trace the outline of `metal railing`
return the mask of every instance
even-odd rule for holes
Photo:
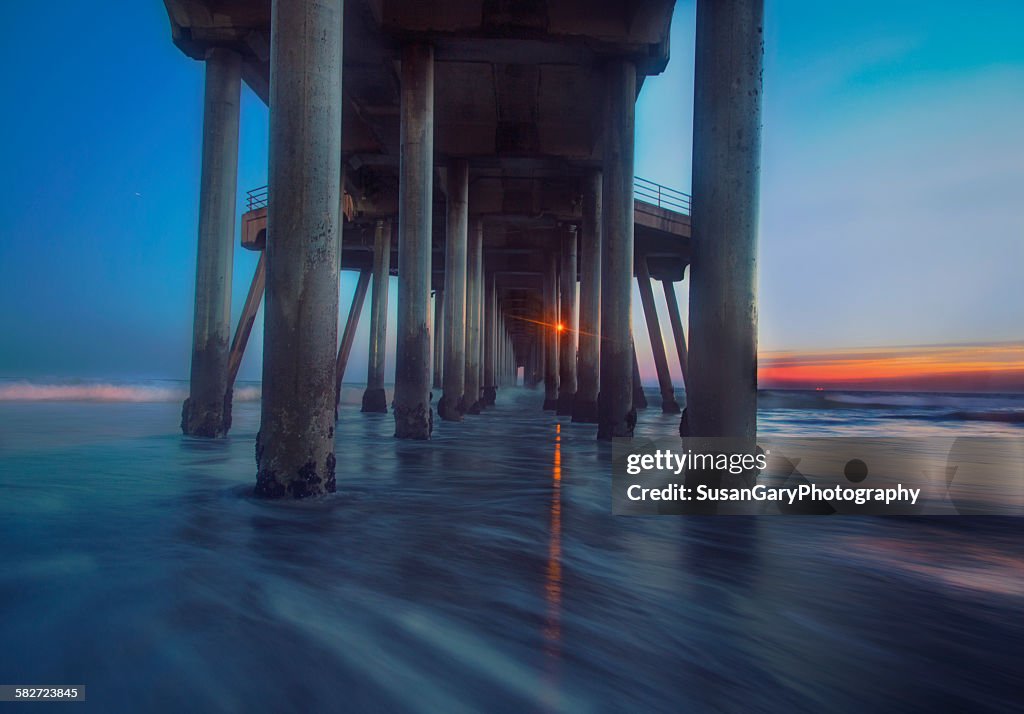
[[[688,194],[679,191],[640,177],[634,177],[634,195],[635,199],[663,208],[688,214],[690,213],[692,204],[692,197]]]
[[[640,177],[634,177],[634,198],[641,201],[661,208],[689,214],[691,210],[692,198],[689,194],[673,189]],[[246,192],[246,206],[249,211],[261,208],[265,208],[268,204],[268,187],[265,185]]]
[[[267,207],[268,203],[268,186],[265,185],[246,192],[246,201],[247,211],[250,211]]]

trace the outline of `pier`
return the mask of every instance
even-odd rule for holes
[[[633,279],[638,281],[665,414],[678,412],[651,280],[662,282],[687,398],[679,429],[690,436],[752,439],[756,430],[756,252],[760,146],[763,0],[699,0],[697,9],[693,197],[634,175],[635,102],[646,80],[668,64],[672,0],[496,2],[485,0],[165,0],[175,46],[206,67],[191,391],[183,407],[182,430],[192,436],[220,438],[230,430],[232,386],[261,300],[265,303],[262,420],[257,443],[257,493],[269,497],[302,497],[334,491],[337,401],[366,297],[370,296],[369,367],[362,411],[393,413],[397,439],[429,440],[435,419],[472,420],[501,400],[503,386],[538,386],[537,419],[551,410],[604,439],[632,436],[643,394],[638,392],[631,299]],[[247,210],[241,217],[243,248],[261,253],[239,324],[229,324],[237,182],[239,95],[243,81],[270,107],[269,184],[247,189]],[[393,404],[384,393],[384,353],[388,329],[398,336]],[[355,294],[339,336],[339,273],[359,272]],[[685,336],[674,285],[687,280],[690,334]],[[397,324],[388,325],[388,275],[397,275]]]

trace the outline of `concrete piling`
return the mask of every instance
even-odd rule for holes
[[[555,251],[550,251],[545,255],[546,265],[543,287],[543,300],[544,318],[540,327],[544,346],[544,386],[545,392],[543,410],[555,411],[557,407],[559,379],[558,349],[559,345],[557,326],[560,315],[558,303],[558,270],[559,254]]]
[[[387,401],[384,387],[385,373],[386,341],[391,245],[391,225],[389,221],[377,220],[375,224],[371,308],[367,379],[367,386],[362,399],[362,412],[387,413]]]
[[[690,280],[690,327],[692,331],[688,367],[687,421],[690,435],[702,437],[734,437],[751,443],[756,435],[757,383],[757,327],[756,290],[763,48],[763,0],[699,1],[697,8],[693,174],[693,250]]]
[[[401,72],[400,143],[401,147],[399,194],[398,310],[395,390],[394,398],[395,437],[407,439],[429,439],[432,429],[432,412],[430,404],[430,350],[429,310],[431,279],[432,202],[433,196],[434,58],[433,47],[423,44],[409,44],[402,49]]]
[[[433,346],[433,366],[432,389],[440,391],[443,387],[443,362],[445,325],[444,320],[444,291],[439,289],[434,291],[434,306],[432,330]]]
[[[481,402],[482,407],[493,406],[496,402],[497,384],[496,379],[497,369],[497,306],[495,276],[493,272],[487,272],[485,278],[484,313],[483,379]]]
[[[463,395],[466,414],[479,414],[481,410],[481,379],[483,296],[483,221],[477,218],[469,234],[467,252],[466,307],[466,329],[465,378]]]
[[[562,237],[560,282],[559,353],[559,384],[556,413],[560,415],[571,415],[577,387],[577,331],[575,323],[577,294],[577,226],[568,224]]]
[[[461,421],[465,410],[463,395],[465,387],[466,361],[466,285],[468,237],[468,164],[464,161],[454,161],[448,168],[448,198],[446,236],[444,310],[445,317],[443,393],[438,406],[439,415],[446,421]]]
[[[335,491],[334,413],[339,275],[341,163],[341,87],[343,0],[321,0],[317,3],[290,3],[274,0],[272,7],[270,113],[268,213],[263,382],[260,431],[256,442],[257,479],[256,494],[270,498],[311,496]]]
[[[636,423],[636,413],[633,406],[631,300],[634,241],[633,195],[635,99],[636,95],[636,70],[632,61],[614,60],[606,68],[606,101],[604,111],[604,153],[602,193],[601,338],[599,411],[598,438],[631,437]]]
[[[601,256],[601,172],[594,170],[585,175],[583,189],[582,220],[580,226],[580,263],[577,389],[573,405],[572,422],[598,423],[597,401],[599,389],[600,350]]]
[[[231,339],[231,294],[238,153],[241,58],[235,51],[216,48],[207,51],[200,189],[198,238],[192,351],[189,396],[183,404],[181,426],[184,435],[221,438],[227,434],[231,423],[231,385],[229,381],[229,343]]]

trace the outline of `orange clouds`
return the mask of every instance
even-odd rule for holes
[[[821,352],[779,352],[762,354],[759,358],[759,384],[760,388],[904,390],[949,391],[1024,392],[1024,344],[979,344],[913,347],[867,348]]]

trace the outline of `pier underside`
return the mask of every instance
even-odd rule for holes
[[[214,403],[225,381],[229,392],[265,285],[267,310],[264,382],[265,406],[260,448],[274,453],[273,483],[263,489],[269,495],[305,495],[333,487],[333,464],[320,463],[333,433],[322,420],[329,402],[319,392],[342,383],[362,305],[372,280],[370,365],[364,412],[392,411],[397,438],[430,439],[435,413],[452,422],[492,407],[522,369],[527,387],[545,381],[544,407],[598,426],[598,438],[631,436],[644,395],[637,388],[631,311],[632,279],[639,279],[648,326],[657,327],[650,280],[664,284],[680,363],[686,368],[685,339],[673,285],[686,277],[695,251],[690,196],[633,176],[634,104],[646,78],[664,70],[674,0],[494,2],[490,0],[322,0],[316,3],[227,0],[166,0],[174,43],[188,56],[208,63],[229,53],[238,62],[240,77],[271,109],[269,188],[250,190],[248,210],[242,217],[243,247],[264,252],[225,367],[193,390],[193,403]],[[736,235],[702,237],[742,245],[742,259],[752,262],[753,224],[715,221],[734,201],[746,207],[756,192],[756,168],[741,197],[729,194],[730,176],[709,171],[709,227],[738,227]],[[737,119],[740,133],[759,124],[760,72],[739,79],[709,74],[709,81],[759,95],[754,104],[714,106],[716,122]],[[358,271],[360,284],[333,360],[320,359],[335,333],[322,327],[337,316],[338,270]],[[730,0],[721,20],[745,32],[760,62],[760,0]],[[666,413],[677,410],[660,327],[650,333]],[[387,329],[398,333],[394,403],[384,400],[382,380]],[[749,148],[729,135],[706,137],[720,167]],[[386,325],[388,274],[398,276],[397,325]],[[748,318],[733,327],[743,348],[735,364],[746,361],[754,323]],[[708,52],[727,58],[732,48],[718,38]],[[220,168],[204,143],[204,175]],[[311,436],[284,425],[316,424]],[[198,331],[192,362],[202,361]],[[724,299],[746,299],[746,286]],[[740,278],[753,285],[753,265]],[[702,282],[710,300],[718,287]],[[316,304],[303,303],[314,285]],[[208,299],[197,282],[197,304]],[[712,266],[718,253],[703,251]]]

